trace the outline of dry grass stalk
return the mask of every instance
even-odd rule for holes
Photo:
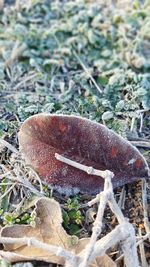
[[[26,49],[27,48],[25,43],[20,44],[19,42],[20,41],[16,42],[12,50],[12,52],[10,58],[8,58],[5,62],[5,66],[6,68],[10,66],[12,64],[13,64],[16,59],[21,55],[22,55],[22,54]]]
[[[19,152],[16,148],[6,141],[2,139],[0,139],[0,146],[2,147],[6,147],[12,152],[16,154],[19,154]]]
[[[73,51],[73,53],[76,58],[85,72],[91,80],[92,81],[96,88],[99,92],[100,93],[104,92],[103,91],[97,83],[93,77],[88,69],[82,61],[75,51]]]

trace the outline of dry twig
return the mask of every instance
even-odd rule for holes
[[[77,262],[74,263],[72,267],[78,266],[80,267],[84,267],[88,266],[94,258],[98,256],[103,255],[107,249],[111,247],[112,243],[115,244],[121,241],[124,254],[125,263],[127,267],[138,267],[139,265],[137,252],[136,245],[136,241],[134,229],[132,225],[126,221],[126,220],[116,201],[114,197],[111,179],[113,176],[112,172],[108,171],[109,170],[104,171],[100,171],[73,161],[62,156],[58,154],[55,154],[55,157],[59,160],[70,165],[86,172],[90,174],[99,175],[105,179],[104,184],[104,190],[99,196],[99,198],[97,194],[95,201],[101,199],[99,206],[97,216],[93,227],[93,231],[90,242],[81,254]],[[97,241],[97,238],[101,232],[103,215],[106,203],[108,203],[112,211],[116,216],[118,220],[119,224],[111,233],[105,236],[105,242],[103,237],[100,241]],[[70,262],[66,262],[65,267],[71,267]],[[119,227],[123,228],[120,235],[119,234],[120,232],[118,231]],[[114,231],[117,231],[113,237],[110,235],[113,235]],[[108,246],[106,250],[104,244],[106,242],[106,246]],[[124,238],[123,236],[126,232],[126,236]],[[102,247],[100,246],[102,241]],[[98,254],[96,253],[98,249]],[[91,206],[91,201],[90,204]]]

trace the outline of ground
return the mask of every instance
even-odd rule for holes
[[[115,131],[128,140],[137,142],[137,146],[146,159],[150,163],[150,48],[150,0],[143,2],[135,1],[131,4],[126,1],[119,2],[109,1],[105,3],[89,1],[45,1],[35,0],[26,2],[17,1],[10,6],[10,1],[0,5],[0,114],[0,138],[5,140],[18,149],[17,133],[24,120],[30,116],[41,112],[63,114],[72,114],[79,115],[104,124]],[[31,223],[29,204],[34,195],[32,190],[26,190],[17,183],[13,184],[11,179],[17,176],[13,168],[15,163],[15,170],[21,169],[21,175],[30,176],[25,168],[25,163],[11,156],[13,152],[2,145],[0,150],[1,186],[1,195],[0,199],[1,207],[1,226],[17,223]],[[84,236],[91,235],[91,222],[85,223],[86,209],[79,207],[93,196],[79,194],[71,200],[67,197],[51,191],[44,184],[44,189],[47,196],[53,195],[60,203],[68,205],[73,214],[68,209],[64,209],[64,224],[68,232]],[[141,181],[115,190],[116,198],[120,198],[121,192],[125,191],[123,212],[135,227],[137,234],[141,230],[144,235],[142,196]],[[103,235],[116,225],[116,221],[112,214],[107,209],[105,218]],[[149,242],[144,242],[147,260],[150,265]],[[114,248],[113,259],[117,258],[117,248]],[[150,204],[148,203],[147,211],[150,216]],[[147,193],[150,193],[150,183],[147,188]],[[13,169],[11,176],[6,173]],[[23,195],[24,203],[20,202]],[[17,206],[17,214],[14,212]]]

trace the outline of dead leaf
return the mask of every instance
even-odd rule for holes
[[[105,255],[98,257],[88,266],[90,267],[117,267],[116,263],[107,255],[105,253]],[[91,238],[83,238],[81,239],[80,239],[78,243],[73,250],[76,254],[80,254],[83,249],[85,248],[88,243],[90,239]]]
[[[116,263],[107,255],[106,255],[99,257],[94,260],[92,264],[91,263],[89,267],[117,267]]]
[[[44,243],[58,246],[64,248],[77,254],[81,252],[89,242],[89,238],[79,239],[75,236],[71,236],[66,233],[62,226],[62,216],[60,207],[59,203],[52,199],[42,198],[37,201],[35,210],[36,214],[36,218],[35,227],[27,225],[16,225],[3,228],[1,232],[1,237],[21,237],[33,237],[40,241],[44,242]],[[37,260],[49,262],[64,265],[64,259],[39,248],[36,248],[31,246],[16,244],[4,244],[4,250],[0,250],[0,257],[4,259],[13,263],[16,262]],[[115,263],[106,255],[102,257],[97,258],[89,267],[110,267],[108,266],[116,267]]]
[[[58,202],[52,199],[42,198],[37,201],[35,210],[36,214],[36,226],[34,227],[27,225],[16,225],[8,227],[5,227],[2,229],[1,236],[10,237],[33,237],[45,243],[63,247],[64,248],[68,248],[72,246],[72,243],[76,237],[72,237],[68,235],[62,226],[62,219],[61,210]],[[7,251],[19,254],[19,256],[24,257],[25,260],[44,260],[50,262],[62,264],[64,260],[54,255],[49,255],[49,252],[43,251],[41,249],[18,244],[8,244],[3,247]],[[15,263],[16,261],[16,255],[15,257]]]
[[[13,263],[26,261],[29,259],[24,257],[24,256],[22,257],[16,253],[6,251],[0,250],[0,260],[3,259],[5,259],[5,261]]]
[[[42,178],[49,183],[55,185],[65,188],[78,188],[85,193],[98,193],[103,187],[103,178],[88,174],[80,170],[59,161],[55,157],[55,153],[61,154],[73,160],[100,170],[111,170],[115,175],[112,182],[114,187],[116,187],[135,180],[139,178],[148,176],[148,166],[144,158],[136,148],[132,146],[130,142],[127,141],[103,125],[97,123],[81,117],[62,115],[51,115],[39,114],[31,117],[24,122],[20,130],[19,135],[20,150],[23,154],[27,163],[32,165]]]

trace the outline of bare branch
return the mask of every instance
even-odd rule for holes
[[[84,267],[88,266],[92,259],[105,253],[104,246],[103,242],[103,249],[99,244],[97,248],[97,244],[103,240],[103,238],[98,242],[97,239],[101,232],[102,226],[102,221],[106,204],[108,202],[109,206],[112,211],[116,216],[121,227],[126,225],[121,232],[121,236],[117,232],[117,236],[113,237],[112,242],[115,242],[115,244],[120,241],[122,241],[122,248],[124,253],[126,266],[129,267],[137,267],[139,266],[138,262],[138,258],[136,246],[136,241],[134,229],[132,225],[127,222],[125,218],[114,197],[111,179],[114,175],[113,173],[107,170],[105,171],[96,170],[91,167],[86,166],[71,160],[58,154],[55,154],[55,158],[65,163],[82,170],[88,173],[100,176],[105,179],[104,184],[104,191],[98,195],[97,195],[95,199],[88,203],[89,205],[100,200],[97,216],[94,224],[91,238],[89,243],[81,254],[80,257],[80,262],[79,267]],[[106,245],[111,248],[111,239],[109,238],[113,233],[119,226],[104,238],[107,240]],[[96,248],[98,249],[98,254],[97,256]],[[119,241],[116,240],[119,236]],[[124,238],[124,233],[126,235]],[[70,267],[70,265],[66,266]]]
[[[5,244],[16,244],[25,245],[37,248],[48,251],[50,253],[52,253],[58,256],[63,257],[67,260],[71,260],[75,258],[75,255],[72,253],[60,247],[52,245],[47,244],[42,242],[38,240],[33,237],[29,238],[24,237],[22,238],[2,237],[0,237],[0,243]]]
[[[112,179],[114,175],[111,171],[108,170],[102,171],[95,169],[92,167],[87,166],[80,163],[78,163],[63,156],[57,153],[55,153],[55,158],[58,160],[71,166],[86,172],[87,174],[99,176],[105,179],[106,177],[110,176]]]

